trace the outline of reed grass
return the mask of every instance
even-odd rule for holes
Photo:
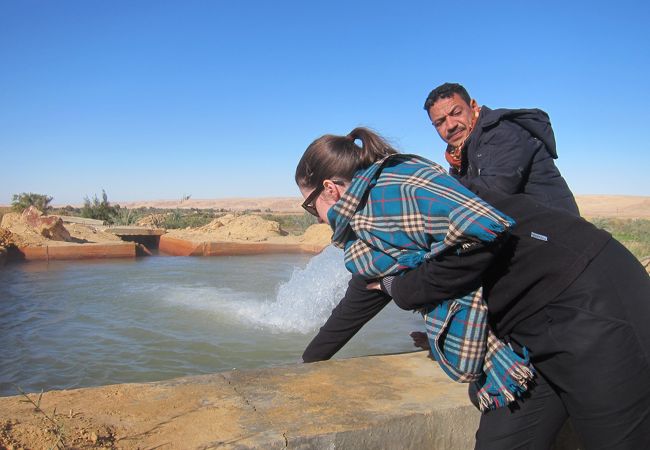
[[[593,218],[590,221],[599,228],[606,230],[640,260],[650,257],[650,220],[646,219],[629,219],[607,218]]]

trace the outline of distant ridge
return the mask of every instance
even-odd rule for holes
[[[176,200],[150,200],[122,202],[118,201],[110,202],[128,208],[150,207],[165,209],[173,209],[177,208],[186,209],[195,208],[204,209],[211,208],[231,210],[235,211],[256,210],[289,213],[300,213],[304,210],[300,207],[303,200],[298,197],[260,197],[256,198],[232,198],[210,199],[189,199],[184,201]],[[577,195],[576,199],[582,216],[589,218],[596,217],[640,218],[650,219],[650,196],[610,195]],[[66,205],[53,205],[60,208]]]
[[[587,218],[592,217],[638,218],[650,218],[650,196],[600,195],[578,195],[576,199],[582,216]]]
[[[303,198],[295,197],[262,197],[258,198],[235,198],[213,199],[191,199],[183,201],[177,200],[139,201],[118,203],[123,207],[132,208],[143,207],[166,208],[220,208],[232,210],[270,210],[276,212],[302,212],[301,204]],[[578,195],[576,199],[582,215],[587,217],[650,218],[650,196],[600,195]]]
[[[301,207],[302,199],[297,197],[261,197],[259,198],[233,198],[205,199],[171,200],[134,201],[130,202],[111,202],[127,208],[137,208],[142,207],[165,208],[174,209],[178,208],[185,209],[191,209],[195,208],[202,209],[212,208],[217,209],[224,209],[236,211],[251,210],[259,210],[264,211],[269,210],[275,212],[299,212],[303,211]]]

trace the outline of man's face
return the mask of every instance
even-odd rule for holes
[[[473,120],[478,116],[479,109],[476,101],[472,99],[469,106],[459,95],[454,93],[451,97],[438,99],[429,110],[429,116],[438,133],[443,140],[449,144],[456,147],[466,140],[472,129]]]

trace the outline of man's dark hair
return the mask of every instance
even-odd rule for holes
[[[457,83],[444,83],[430,92],[424,104],[424,109],[428,112],[436,101],[442,98],[449,98],[453,96],[453,94],[457,94],[470,106],[471,99],[466,89],[461,85]]]

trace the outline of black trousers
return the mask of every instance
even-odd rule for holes
[[[517,324],[510,337],[516,343],[529,349],[532,362],[537,371],[536,382],[525,396],[513,405],[484,413],[476,437],[476,449],[549,449],[566,418],[570,417],[574,428],[587,449],[650,449],[650,277],[634,257],[618,241],[612,240],[575,281],[557,298],[538,312]]]

